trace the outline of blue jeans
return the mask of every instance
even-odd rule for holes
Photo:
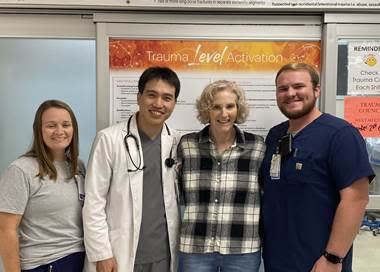
[[[199,254],[193,253],[184,253],[180,252],[179,257],[179,271],[182,272],[258,272],[259,270],[261,259],[261,251],[253,253],[241,254],[225,254],[225,255],[217,253],[203,253]]]
[[[78,252],[69,255],[53,262],[48,264],[42,265],[38,267],[28,270],[22,270],[22,272],[82,272],[84,263],[85,253],[86,252]]]

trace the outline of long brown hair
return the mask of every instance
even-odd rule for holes
[[[71,108],[67,104],[62,101],[56,100],[47,100],[41,104],[36,112],[33,124],[33,141],[32,146],[30,150],[23,155],[28,156],[34,157],[37,159],[39,166],[39,171],[37,175],[42,178],[46,175],[48,175],[50,179],[57,180],[57,171],[52,160],[47,147],[43,140],[42,131],[42,116],[45,111],[51,108],[55,108],[62,109],[66,110],[70,115],[73,128],[73,136],[70,145],[66,147],[65,152],[67,160],[70,164],[70,174],[69,179],[73,178],[77,173],[78,160],[79,150],[79,143],[78,126],[76,118]]]

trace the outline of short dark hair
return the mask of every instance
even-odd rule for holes
[[[318,86],[319,82],[319,75],[317,71],[310,65],[305,63],[289,63],[280,68],[276,76],[275,81],[276,87],[277,85],[277,80],[280,74],[287,71],[298,71],[303,70],[308,72],[310,76],[312,85],[314,89]]]
[[[145,86],[149,81],[154,80],[162,80],[166,82],[170,85],[174,87],[175,87],[175,98],[176,100],[179,95],[180,89],[180,83],[179,79],[177,75],[174,71],[167,67],[163,67],[155,66],[154,67],[150,67],[145,70],[142,74],[139,79],[138,86],[138,90],[140,94],[142,94],[145,88]]]

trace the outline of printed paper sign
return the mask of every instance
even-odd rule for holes
[[[380,95],[380,42],[375,42],[371,41],[365,42],[348,42],[348,63],[347,67],[348,71],[348,86],[347,95]]]
[[[350,97],[348,96],[344,98],[344,119],[349,122],[359,130],[363,137],[380,137],[380,97]]]

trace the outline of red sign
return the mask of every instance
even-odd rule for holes
[[[344,98],[344,119],[349,122],[359,130],[363,137],[380,137],[380,96],[372,97],[358,97],[348,96]]]

